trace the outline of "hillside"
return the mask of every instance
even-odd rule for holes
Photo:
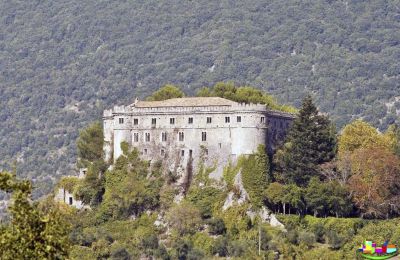
[[[360,117],[382,129],[396,120],[400,107],[399,93],[400,53],[400,15],[398,1],[267,1],[160,1],[118,1],[35,0],[31,1],[1,1],[0,14],[0,167],[9,168],[16,159],[18,169],[24,176],[38,180],[37,196],[49,191],[53,179],[72,171],[75,163],[75,141],[78,135],[78,129],[94,120],[99,120],[103,109],[116,104],[129,103],[136,96],[144,97],[166,83],[178,84],[188,95],[205,85],[210,86],[219,81],[233,80],[239,84],[249,84],[265,90],[277,97],[280,102],[298,106],[302,97],[311,92],[321,111],[330,113],[339,127],[353,118]]]

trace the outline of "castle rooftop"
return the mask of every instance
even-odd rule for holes
[[[182,98],[174,98],[161,101],[138,101],[132,105],[139,108],[145,108],[166,107],[195,107],[218,106],[231,106],[237,104],[237,102],[222,98],[218,97],[184,97]]]

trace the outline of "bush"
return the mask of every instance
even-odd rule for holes
[[[229,255],[235,257],[239,257],[243,256],[246,252],[246,251],[249,246],[250,245],[246,242],[248,241],[240,240],[235,240],[230,243],[228,249]]]
[[[208,221],[209,229],[209,233],[213,235],[221,235],[226,233],[226,229],[224,221],[220,218],[215,218],[217,219],[210,219],[212,220]]]
[[[215,240],[214,245],[212,250],[212,254],[215,255],[219,255],[217,256],[223,257],[227,256],[228,252],[228,239],[225,237],[220,237]]]
[[[130,260],[131,258],[130,254],[128,252],[125,248],[118,248],[111,252],[110,259],[121,260]]]
[[[313,233],[309,232],[307,232],[303,231],[298,234],[297,240],[298,244],[302,244],[302,243],[309,247],[313,246],[316,241],[315,235]]]
[[[341,248],[345,241],[344,237],[339,236],[337,232],[335,231],[330,230],[326,232],[326,239],[332,249],[337,249]]]

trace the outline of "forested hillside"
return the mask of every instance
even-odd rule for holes
[[[14,1],[0,0],[0,167],[9,167],[16,160],[18,170],[28,177],[40,180],[36,185],[42,185],[39,195],[48,191],[49,184],[58,176],[72,171],[75,160],[75,141],[78,135],[78,129],[92,121],[100,119],[102,110],[116,104],[129,103],[136,96],[144,97],[167,82],[179,85],[189,95],[202,86],[210,86],[219,81],[232,80],[241,85],[253,85],[275,95],[280,102],[297,106],[307,93],[312,94],[321,111],[329,113],[338,126],[360,117],[383,130],[397,119],[400,109],[399,75],[400,71],[400,1],[319,0],[311,1],[259,1],[157,1],[51,0]]]

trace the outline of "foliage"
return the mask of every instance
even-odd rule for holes
[[[185,96],[185,94],[177,87],[176,86],[167,84],[158,90],[153,93],[148,97],[147,98],[148,101],[160,101],[173,98],[181,98]]]
[[[208,220],[209,232],[210,234],[215,235],[221,235],[225,233],[226,232],[226,228],[223,219],[219,218],[213,218],[212,220],[211,218],[209,222]]]
[[[191,204],[187,202],[182,203],[171,207],[166,216],[168,223],[182,235],[185,234],[192,234],[196,232],[198,227],[201,222],[201,214],[199,210]]]
[[[314,216],[320,215],[325,217],[331,213],[335,215],[336,217],[349,215],[352,211],[352,204],[349,193],[346,188],[341,185],[335,181],[325,182],[320,182],[318,178],[312,178],[306,190],[305,199],[307,207],[310,211],[314,213]]]
[[[102,160],[103,156],[103,144],[104,140],[102,123],[96,122],[91,124],[79,133],[79,137],[77,141],[78,156],[81,162],[81,164],[87,167],[89,162],[94,162],[98,160]]]
[[[242,158],[239,163],[241,166],[241,173],[243,185],[246,191],[249,195],[250,201],[254,207],[260,207],[263,205],[264,197],[264,191],[267,187],[269,179],[269,165],[268,158],[266,154],[264,145],[260,145],[257,149],[257,153],[250,155],[246,158]]]
[[[11,222],[0,225],[0,255],[1,259],[68,259],[69,242],[67,237],[68,231],[66,225],[56,207],[46,212],[40,211],[37,204],[32,204],[30,200],[31,190],[32,187],[30,182],[17,180],[13,174],[4,172],[0,173],[0,190],[12,193],[12,203],[9,209],[11,216]]]
[[[223,180],[225,181],[228,190],[232,190],[234,186],[234,181],[236,176],[239,172],[240,168],[240,164],[233,165],[231,161],[229,161],[228,165],[224,167],[223,172]]]
[[[386,147],[389,145],[383,135],[378,133],[377,129],[365,122],[361,120],[356,120],[350,124],[346,125],[343,129],[338,141],[338,148],[339,156],[344,156],[348,152],[352,152],[357,149],[361,148],[376,147]]]
[[[336,151],[336,139],[335,132],[331,123],[327,116],[319,114],[318,110],[312,102],[312,98],[309,96],[304,99],[298,116],[294,121],[287,136],[286,143],[277,154],[275,159],[279,173],[278,179],[281,179],[285,182],[293,183],[302,186],[306,186],[311,177],[318,175],[319,165],[333,159]]]
[[[147,162],[140,159],[139,156],[138,151],[135,149],[125,155],[123,155],[118,158],[113,169],[113,170],[105,172],[105,184],[104,203],[101,204],[101,209],[98,213],[99,221],[104,221],[110,218],[117,219],[131,215],[138,215],[148,209],[156,208],[159,204],[160,190],[163,184],[163,179],[159,176],[153,176],[147,178],[149,171]]]
[[[298,112],[295,108],[290,106],[280,105],[278,103],[272,96],[265,93],[261,90],[248,86],[237,86],[232,82],[218,82],[211,89],[206,87],[202,88],[197,92],[197,96],[210,97],[215,96],[224,98],[232,100],[240,103],[244,103],[265,104],[268,108],[281,111],[293,113]]]
[[[223,199],[224,192],[217,188],[208,186],[209,187],[191,187],[188,194],[186,198],[189,201],[200,211],[202,218],[209,218],[212,216],[213,208],[215,204]]]
[[[371,148],[361,148],[353,152],[351,156],[351,161],[352,175],[349,181],[349,189],[353,194],[354,202],[361,211],[361,216],[372,217],[386,217],[392,214],[398,214],[400,211],[399,205],[400,193],[399,189],[400,185],[400,158],[387,149],[378,147]]]
[[[62,188],[69,192],[74,194],[77,186],[79,185],[81,180],[76,177],[62,177],[57,185],[57,188]]]

